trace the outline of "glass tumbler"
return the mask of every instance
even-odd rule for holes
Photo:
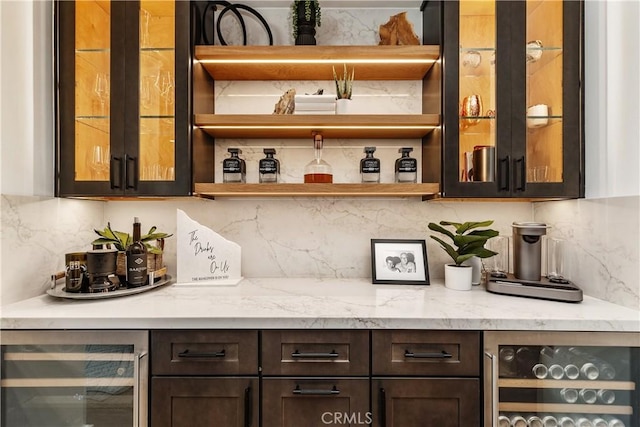
[[[505,278],[507,275],[509,268],[509,238],[506,236],[497,236],[488,240],[486,247],[490,250],[498,254],[487,259],[489,272],[492,277]]]

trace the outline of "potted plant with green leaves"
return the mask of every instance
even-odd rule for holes
[[[316,41],[315,36],[316,32],[315,27],[321,27],[321,8],[318,0],[295,0],[291,5],[291,17],[293,37],[296,45],[316,45]]]
[[[342,76],[338,76],[334,66],[333,69],[333,74],[336,90],[336,114],[343,114],[347,113],[349,108],[348,106],[352,96],[353,82],[356,69],[352,68],[350,73],[348,72],[346,64],[343,64],[343,71]]]
[[[110,246],[118,250],[117,267],[116,275],[122,276],[126,274],[125,259],[125,252],[128,246],[132,243],[133,239],[129,233],[113,230],[108,221],[107,227],[102,230],[93,229],[99,237],[92,242],[92,245],[99,245]],[[162,258],[164,246],[164,239],[172,236],[172,234],[157,231],[157,226],[152,226],[147,234],[141,236],[141,240],[145,245],[147,249],[147,265],[148,271],[153,271],[160,270],[163,266],[163,260]]]
[[[499,235],[499,231],[481,227],[488,227],[493,223],[492,219],[487,221],[458,223],[450,221],[441,221],[437,223],[429,223],[428,228],[445,236],[450,240],[451,244],[436,235],[429,236],[440,244],[440,245],[451,258],[454,264],[445,264],[445,286],[452,289],[461,290],[470,290],[472,286],[472,267],[464,263],[474,257],[481,258],[488,258],[494,256],[496,252],[486,249],[485,245],[489,239]],[[444,227],[453,227],[452,231]]]

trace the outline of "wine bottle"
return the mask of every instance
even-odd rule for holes
[[[596,390],[592,389],[582,389],[579,391],[579,395],[582,401],[587,404],[594,404],[597,400],[597,395]]]
[[[528,425],[526,419],[520,415],[512,415],[510,418],[511,426],[514,427],[527,427]]]
[[[597,391],[597,397],[598,401],[604,404],[610,405],[614,403],[616,398],[615,392],[611,390],[603,389],[601,389]]]
[[[577,379],[580,375],[580,369],[569,359],[556,349],[546,346],[541,349],[540,356],[540,360],[548,366],[550,376],[555,379],[561,379],[565,377],[569,379]]]
[[[499,376],[505,378],[511,378],[516,377],[515,355],[515,351],[513,347],[507,346],[503,347],[500,347],[499,354]]]
[[[544,424],[542,420],[539,416],[535,415],[528,415],[526,416],[527,426],[530,427],[544,427]]]
[[[511,422],[509,418],[507,416],[503,415],[499,415],[498,420],[498,427],[509,427],[511,426]]]
[[[580,357],[596,366],[599,372],[599,378],[606,380],[611,380],[615,379],[616,373],[615,368],[611,364],[604,360],[582,349],[575,347],[571,347],[567,350],[574,355]]]
[[[558,426],[558,422],[557,418],[552,415],[545,415],[542,419],[542,420],[544,427],[556,427]]]
[[[132,243],[126,248],[126,277],[127,287],[132,288],[143,286],[147,283],[147,250],[145,245],[141,240],[141,225],[138,217],[135,216],[133,226],[133,234]]]

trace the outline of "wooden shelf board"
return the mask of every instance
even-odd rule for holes
[[[355,80],[421,80],[439,57],[439,46],[429,45],[405,46],[389,46],[370,45],[366,46],[195,46],[195,57],[215,80],[333,80],[332,67],[336,67],[336,72],[342,72],[343,64],[347,64],[349,68],[355,67]]]
[[[629,381],[603,381],[581,380],[559,380],[547,379],[543,380],[533,379],[500,379],[498,383],[498,387],[509,388],[536,388],[540,389],[549,388],[564,388],[566,387],[579,389],[582,388],[599,388],[613,390],[635,390],[635,382]]]
[[[631,406],[611,405],[577,404],[543,403],[528,402],[499,402],[499,411],[504,412],[532,412],[571,413],[602,414],[632,415],[633,411]]]
[[[317,131],[327,138],[375,139],[386,138],[398,139],[405,138],[422,138],[440,125],[440,116],[436,114],[388,115],[276,115],[269,114],[253,115],[196,114],[193,123],[213,137],[228,138],[306,138],[311,137],[311,132]]]
[[[195,194],[201,197],[209,198],[214,197],[315,197],[421,197],[430,198],[439,192],[439,184],[435,183],[407,184],[349,184],[345,183],[325,184],[284,183],[274,184],[229,184],[207,183],[195,183]]]

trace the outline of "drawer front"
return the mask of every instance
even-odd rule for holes
[[[264,378],[262,384],[262,425],[266,427],[285,426],[323,427],[329,425],[369,425],[372,420],[369,404],[369,379],[345,378]]]
[[[151,331],[151,345],[152,351],[151,370],[153,375],[258,375],[258,332],[240,330],[230,331],[192,330],[188,331],[172,330],[168,331]]]
[[[374,330],[372,334],[372,367],[373,375],[410,375],[433,376],[480,376],[480,333],[476,331],[458,331]]]
[[[289,375],[304,376],[327,375],[369,375],[369,332],[362,330],[347,331],[337,330],[301,330],[273,331],[262,331],[262,362],[264,375]]]

